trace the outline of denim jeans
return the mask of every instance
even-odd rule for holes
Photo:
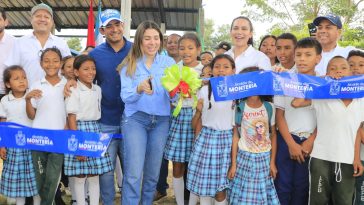
[[[99,177],[100,188],[100,192],[102,203],[105,205],[114,205],[115,192],[114,179],[114,170],[111,171],[103,174]],[[122,158],[122,139],[112,139],[108,148],[108,152],[110,156],[113,163],[113,167],[115,167],[117,155],[118,155],[121,160]],[[121,125],[119,126],[108,125],[104,124],[100,124],[102,133],[110,133],[112,134],[121,133]]]
[[[123,157],[124,172],[122,196],[122,205],[149,205],[153,204],[153,199],[159,175],[164,148],[167,140],[169,128],[169,116],[158,116],[152,115],[142,112],[137,112],[128,117],[124,116],[122,123],[124,140],[123,143],[124,159]]]

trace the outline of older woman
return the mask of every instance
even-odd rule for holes
[[[124,172],[122,199],[122,204],[139,205],[137,204],[150,205],[153,203],[153,197],[158,179],[164,147],[168,136],[169,126],[170,104],[169,96],[162,86],[160,81],[165,69],[175,63],[172,58],[160,54],[163,47],[163,36],[156,23],[149,21],[145,21],[138,26],[135,36],[134,44],[130,53],[121,65],[121,98],[125,104],[125,108],[123,116],[122,125],[124,140],[123,144],[124,152],[123,162]]]

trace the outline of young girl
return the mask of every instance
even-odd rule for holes
[[[30,150],[13,148],[6,148],[2,147],[0,150],[0,157],[4,160],[1,180],[0,185],[0,193],[8,197],[16,198],[16,205],[25,205],[25,197],[33,196],[35,205],[40,205],[40,199],[36,185],[35,175]],[[25,96],[28,83],[25,72],[20,66],[9,66],[4,72],[3,77],[6,89],[8,94],[1,99],[0,108],[0,115],[1,121],[15,122],[16,123],[27,126],[31,126],[32,122],[26,115],[25,104]]]
[[[267,70],[271,70],[271,64],[269,58],[263,53],[253,48],[253,27],[251,22],[249,18],[243,16],[239,16],[233,20],[231,25],[230,34],[232,41],[233,46],[230,50],[225,53],[229,55],[234,59],[236,66],[236,73],[238,73],[244,68],[254,66]]]
[[[183,107],[177,117],[172,117],[171,126],[169,131],[169,135],[165,149],[164,158],[173,161],[173,184],[176,200],[178,205],[184,205],[184,181],[183,177],[186,167],[185,163],[189,161],[190,153],[191,153],[194,133],[191,124],[193,113],[192,104],[193,106],[193,98],[188,98],[183,101]],[[201,63],[197,59],[197,58],[201,50],[201,45],[197,35],[188,32],[179,39],[179,55],[182,59],[182,64],[180,65],[181,69],[193,69],[200,74],[202,67]],[[188,68],[182,67],[183,66],[187,66]]]
[[[200,54],[201,64],[204,66],[211,63],[212,59],[213,59],[213,55],[212,53],[208,51],[205,51]]]
[[[274,187],[273,179],[276,175],[277,171],[274,160],[276,152],[275,110],[272,103],[265,101],[259,96],[251,96],[246,99],[237,103],[235,117],[235,124],[240,131],[239,135],[235,135],[233,141],[231,160],[228,176],[232,181],[230,189],[229,200],[231,205],[250,204],[279,204],[278,196]],[[256,71],[259,69],[246,69],[243,71]]]
[[[271,66],[274,66],[278,64],[279,62],[277,58],[276,51],[276,45],[277,37],[273,35],[267,35],[263,37],[260,43],[258,50],[264,53],[270,60]]]
[[[34,120],[32,125],[34,128],[49,129],[66,129],[66,114],[63,91],[64,87],[66,83],[66,79],[59,76],[59,71],[61,67],[61,60],[62,58],[60,50],[55,47],[52,48],[48,48],[43,51],[40,58],[40,63],[46,74],[44,78],[34,83],[33,84],[30,92],[26,96],[26,111],[29,118]],[[38,191],[41,198],[41,205],[47,205],[52,204],[58,185],[61,173],[63,161],[63,154],[37,151],[32,151],[33,165],[35,169]]]
[[[200,205],[206,205],[211,204],[220,205],[227,204],[225,191],[229,186],[229,182],[227,176],[228,170],[230,163],[230,157],[233,134],[237,132],[235,128],[233,132],[233,116],[234,113],[232,101],[215,102],[210,84],[201,88],[199,95],[199,102],[194,116],[192,122],[193,127],[197,127],[202,124],[202,128],[193,146],[188,168],[187,183],[187,188],[191,191],[191,196],[196,195],[200,196]],[[211,63],[213,76],[215,77],[233,75],[235,72],[235,65],[233,59],[224,53],[215,57]],[[213,199],[215,197],[215,203]],[[190,204],[196,204],[190,202]]]
[[[68,114],[68,125],[71,130],[81,130],[87,132],[100,132],[100,126],[97,121],[101,116],[100,104],[101,102],[101,88],[93,83],[96,73],[95,63],[92,57],[85,55],[80,55],[75,58],[73,66],[75,75],[78,79],[77,88],[71,88],[72,91],[71,96],[66,99],[66,110]],[[69,155],[65,155],[64,163],[65,169],[65,174],[72,177],[74,181],[75,192],[77,205],[85,205],[85,182],[87,177],[90,200],[90,205],[99,205],[99,175],[110,171],[113,169],[111,161],[109,156],[95,158]]]
[[[62,59],[62,63],[63,62],[61,69],[61,72],[64,77],[68,80],[73,79],[75,79],[73,64],[75,59],[73,56],[67,56]]]
[[[202,69],[202,71],[200,75],[200,77],[202,80],[202,84],[204,85],[208,85],[209,81],[209,78],[211,78],[212,74],[211,64],[206,64]]]

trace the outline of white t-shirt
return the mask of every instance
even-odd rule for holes
[[[310,107],[294,108],[291,105],[291,103],[294,98],[289,96],[274,96],[274,103],[275,107],[284,111],[284,116],[287,123],[288,127],[290,133],[300,133],[304,132],[309,133],[313,133],[313,132],[316,127],[316,119],[315,110]]]
[[[5,94],[5,88],[3,80],[3,73],[6,67],[5,62],[12,50],[14,44],[16,40],[16,38],[6,32],[5,32],[3,37],[0,41],[0,94]]]
[[[40,58],[42,51],[48,48],[57,47],[61,51],[62,57],[66,56],[71,55],[70,50],[67,45],[65,41],[58,37],[51,34],[50,35],[43,48],[42,48],[40,43],[36,37],[33,33],[32,33],[17,39],[15,43],[12,51],[5,62],[6,66],[15,65],[19,65],[23,67],[26,73],[29,85],[30,87],[36,81],[41,80],[45,75],[44,71],[40,65]]]
[[[239,149],[249,152],[256,153],[266,152],[271,150],[271,144],[269,130],[269,126],[268,119],[269,121],[268,113],[264,105],[264,103],[260,108],[255,108],[249,107],[246,102],[242,115],[241,128],[240,138],[238,143]],[[275,111],[274,107],[272,103],[270,103],[272,107],[272,116],[270,122],[270,126],[275,125]]]
[[[249,46],[245,52],[236,57],[234,55],[234,47],[229,50],[225,53],[233,58],[235,62],[236,71],[236,75],[237,74],[242,70],[245,68],[255,66],[265,70],[271,70],[271,65],[270,60],[265,54],[260,51],[257,50],[250,45]]]
[[[30,127],[32,124],[32,122],[28,117],[26,113],[26,107],[25,94],[23,97],[19,98],[15,98],[12,93],[11,91],[9,94],[5,96],[1,99],[0,108],[0,117],[2,118],[6,118],[6,121],[11,122],[17,123],[22,125]]]
[[[320,62],[316,65],[315,70],[318,76],[321,76],[326,75],[326,74],[328,63],[333,57],[337,56],[341,56],[345,58],[347,58],[348,55],[350,51],[355,49],[356,48],[351,46],[345,47],[340,47],[338,44],[332,51],[326,52],[322,52],[322,58]]]
[[[66,110],[68,114],[76,114],[76,120],[83,121],[90,121],[99,120],[101,116],[101,108],[100,110],[101,103],[101,88],[97,85],[93,84],[91,89],[89,88],[79,81],[77,83],[77,88],[71,87],[72,94],[65,100],[66,106]]]
[[[346,107],[340,99],[332,99],[328,100],[312,100],[312,107],[316,110],[317,122],[317,136],[314,142],[313,150],[311,156],[319,159],[333,162],[337,162],[349,164],[352,164],[354,159],[354,149],[356,134],[361,122],[364,121],[364,99],[353,99],[351,103]]]
[[[222,131],[223,130],[232,130],[234,124],[233,115],[234,117],[233,101],[225,101],[215,102],[214,100],[213,93],[211,93],[211,109],[208,109],[209,105],[208,94],[208,86],[203,86],[200,91],[198,95],[198,99],[203,99],[202,120],[202,125],[209,128]]]
[[[34,83],[30,90],[38,89],[42,91],[42,97],[38,99],[32,98],[31,102],[33,107],[36,109],[36,113],[35,117],[33,121],[33,128],[54,129],[64,129],[66,122],[66,112],[63,91],[64,87],[67,82],[65,78],[62,78],[60,82],[53,86],[44,78]]]

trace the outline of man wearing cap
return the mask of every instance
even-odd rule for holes
[[[2,74],[6,67],[4,63],[12,49],[15,41],[15,38],[11,35],[5,32],[5,28],[8,24],[8,21],[6,17],[6,13],[4,9],[0,7],[0,100],[5,94],[5,88],[3,80],[3,76]]]
[[[222,43],[221,41],[217,47],[215,47],[215,56],[220,55],[218,54],[222,54],[226,52],[231,49],[231,44],[227,42],[223,41]]]
[[[338,41],[341,35],[342,29],[342,23],[339,16],[331,14],[317,17],[313,22],[316,27],[317,25],[317,31],[316,38],[320,43],[323,49],[321,62],[316,66],[315,71],[320,75],[326,75],[326,71],[328,63],[334,56],[341,56],[347,58],[349,52],[355,48],[350,46],[346,47],[341,47],[338,45]]]
[[[117,67],[127,55],[132,45],[132,43],[126,40],[123,36],[123,21],[121,15],[117,10],[111,9],[107,9],[101,13],[101,24],[100,33],[105,36],[106,41],[98,46],[88,54],[95,59],[96,65],[96,76],[95,80],[102,90],[101,111],[101,117],[100,121],[101,127],[101,131],[105,133],[112,133],[121,134],[121,118],[124,108],[124,104],[120,97],[121,86],[120,81],[120,76],[116,69]],[[115,192],[114,183],[114,171],[113,171],[100,175],[100,184],[101,198],[104,205],[113,205],[114,203]],[[116,156],[119,155],[119,158],[122,159],[122,140],[113,138],[108,148],[108,152],[112,159],[115,168]]]
[[[14,65],[20,65],[25,69],[28,80],[30,87],[35,81],[39,80],[45,76],[45,72],[43,70],[40,65],[40,58],[41,52],[47,48],[56,47],[61,51],[63,57],[71,55],[70,50],[65,41],[62,40],[62,39],[51,34],[51,30],[54,23],[53,20],[53,10],[46,4],[42,3],[35,6],[31,9],[31,23],[33,30],[32,34],[25,35],[17,40],[11,53],[5,63],[7,66]]]

